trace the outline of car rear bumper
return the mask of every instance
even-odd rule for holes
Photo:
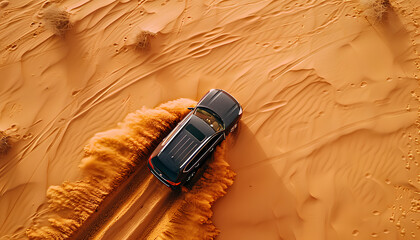
[[[148,167],[151,173],[160,181],[166,186],[174,190],[175,188],[176,190],[176,186],[173,186],[171,185],[163,178],[153,169],[152,169],[149,164]]]

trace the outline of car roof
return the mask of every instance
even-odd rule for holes
[[[203,97],[197,105],[197,107],[202,107],[207,108],[211,110],[217,114],[221,119],[226,127],[235,121],[240,114],[242,110],[240,105],[235,98],[226,92],[220,89],[212,89]]]
[[[193,114],[192,113],[189,120],[184,124],[179,131],[167,144],[161,151],[158,155],[161,162],[172,171],[178,171],[183,164],[195,153],[206,140],[208,138],[214,134],[215,132],[210,126],[201,119]],[[194,131],[198,131],[205,136],[202,138],[197,138],[197,132],[195,134]]]

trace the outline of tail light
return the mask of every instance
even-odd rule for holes
[[[166,180],[168,183],[174,186],[176,186],[180,184],[182,182],[175,183],[171,181],[167,180]]]
[[[152,155],[151,155],[148,160],[149,164],[152,168],[153,170],[154,168],[154,167],[152,163],[151,164]]]

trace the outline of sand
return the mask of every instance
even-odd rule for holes
[[[218,151],[209,167],[193,189],[174,194],[153,178],[144,166],[144,155],[126,168],[112,164],[114,176],[122,176],[114,185],[98,184],[108,190],[98,193],[98,205],[74,219],[79,224],[60,230],[57,236],[79,238],[89,235],[98,239],[181,238],[200,236],[204,238],[234,239],[416,239],[420,234],[419,99],[420,53],[419,44],[420,2],[412,0],[390,0],[386,7],[373,9],[369,1],[256,1],[183,1],[167,0],[145,1],[110,0],[104,1],[66,0],[47,1],[3,0],[0,4],[0,140],[0,239],[36,237],[30,232],[38,232],[63,219],[62,212],[48,211],[52,191],[70,183],[79,183],[99,172],[87,170],[86,159],[90,144],[104,132],[122,127],[118,123],[137,111],[147,111],[167,102],[181,98],[199,100],[210,88],[222,88],[236,97],[245,110],[239,129]],[[156,136],[144,153],[181,118],[181,114],[168,125],[149,134]],[[191,200],[190,194],[199,194],[202,186],[210,194]],[[168,111],[182,111],[175,103]],[[120,143],[129,144],[122,133]],[[221,187],[215,192],[210,191],[218,183]],[[134,151],[139,151],[140,146],[133,143]],[[164,121],[158,114],[153,121]],[[109,148],[119,148],[117,142]],[[88,197],[87,204],[96,201]],[[99,173],[110,170],[105,166]],[[221,170],[211,166],[225,166]],[[109,184],[111,178],[102,177]]]

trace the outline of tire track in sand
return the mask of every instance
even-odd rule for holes
[[[79,230],[74,234],[73,239],[117,239],[115,238],[127,239],[137,229],[142,229],[141,234],[144,235],[152,228],[155,218],[162,215],[179,194],[167,188],[151,175],[148,170],[145,163],[133,174],[114,192],[104,200],[95,213],[90,216]]]
[[[83,178],[76,182],[65,182],[58,186],[50,186],[47,192],[48,202],[44,208],[37,211],[31,225],[26,231],[26,237],[33,239],[117,239],[175,239],[184,238],[187,234],[191,239],[216,237],[219,232],[212,223],[210,219],[212,215],[211,206],[217,199],[225,194],[227,189],[233,182],[234,174],[230,169],[225,159],[225,144],[217,148],[213,159],[204,174],[191,189],[180,192],[172,192],[156,180],[149,172],[146,165],[146,160],[155,147],[167,134],[189,111],[187,107],[194,106],[196,102],[186,99],[181,99],[163,104],[154,109],[142,109],[128,115],[116,128],[95,135],[84,149],[85,155],[80,164],[84,174]]]

